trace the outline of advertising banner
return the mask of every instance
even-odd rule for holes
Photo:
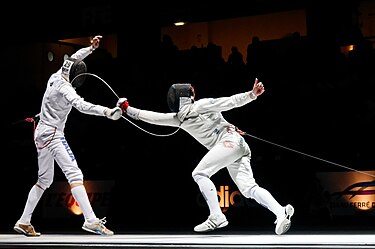
[[[317,176],[323,188],[328,192],[330,209],[332,215],[342,216],[343,215],[352,215],[361,213],[368,215],[375,215],[375,178],[374,180],[375,171],[363,171],[363,173],[351,171],[352,172],[318,172]]]

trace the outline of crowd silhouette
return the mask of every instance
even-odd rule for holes
[[[203,95],[228,95],[234,92],[247,89],[249,83],[256,77],[260,79],[265,83],[267,91],[262,104],[265,110],[259,113],[260,117],[256,123],[252,120],[246,118],[243,122],[246,127],[248,119],[250,127],[259,126],[259,132],[263,131],[267,134],[274,132],[278,139],[286,137],[285,142],[302,147],[308,151],[350,163],[354,163],[358,166],[368,167],[371,152],[366,144],[370,144],[375,135],[371,128],[374,124],[374,110],[375,100],[373,96],[375,59],[373,50],[370,42],[363,38],[352,42],[353,50],[346,52],[342,52],[343,44],[337,44],[332,50],[328,51],[315,43],[307,37],[295,32],[290,35],[280,39],[262,41],[258,36],[253,36],[247,48],[246,55],[241,54],[236,46],[232,46],[231,52],[226,61],[222,58],[220,46],[210,43],[204,48],[193,47],[188,50],[178,50],[169,36],[169,48],[163,47],[163,77],[162,82],[188,81],[203,89]],[[174,57],[169,56],[173,50]]]

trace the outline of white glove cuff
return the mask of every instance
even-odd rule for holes
[[[117,120],[122,117],[122,112],[121,108],[117,107],[111,109],[107,108],[104,111],[104,115],[108,118],[113,120]]]

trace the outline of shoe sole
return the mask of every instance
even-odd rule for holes
[[[16,232],[24,235],[28,237],[38,237],[41,235],[37,233],[36,235],[32,235],[28,233],[23,229],[21,227],[15,226],[14,229]]]
[[[26,231],[19,227],[15,226],[14,229],[17,233],[23,234],[27,236],[27,235]]]
[[[110,236],[114,234],[108,234],[102,233],[98,231],[92,230],[88,228],[84,227],[82,227],[82,229],[88,232],[89,232],[99,235],[101,235]]]
[[[229,223],[227,220],[223,222],[217,226],[217,227],[205,230],[199,231],[198,231],[194,229],[195,232],[207,232],[212,231],[219,228],[222,228],[228,225]]]
[[[275,230],[275,231],[277,235],[281,235],[285,233],[290,229],[291,223],[291,217],[292,217],[294,213],[294,209],[289,203],[286,207],[285,211],[286,213],[286,218],[281,224],[278,230]]]
[[[230,222],[226,221],[222,223],[216,228],[222,228],[228,225],[229,223]]]
[[[82,227],[82,229],[88,232],[89,232],[99,235],[103,235],[101,233],[94,230],[88,229],[90,228]]]
[[[286,207],[286,211],[287,217],[290,221],[290,219],[293,215],[294,214],[294,210],[293,205],[292,207],[289,203]]]

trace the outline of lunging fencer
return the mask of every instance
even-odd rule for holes
[[[64,136],[64,128],[69,114],[73,107],[85,114],[100,116],[105,116],[110,119],[117,120],[121,117],[122,111],[119,107],[109,108],[91,103],[86,101],[76,93],[76,89],[83,84],[85,77],[79,75],[86,72],[87,68],[84,59],[99,47],[100,39],[103,37],[98,35],[93,38],[90,46],[82,48],[77,51],[63,62],[62,67],[56,72],[51,75],[47,83],[46,89],[42,101],[39,116],[39,121],[34,132],[34,141],[36,146],[38,158],[38,178],[36,184],[31,187],[23,212],[21,216],[14,226],[14,230],[27,236],[41,236],[31,224],[32,215],[45,190],[52,184],[54,176],[54,165],[55,161],[61,169],[70,185],[72,195],[77,202],[83,213],[84,221],[82,228],[86,231],[101,235],[113,235],[113,232],[105,227],[106,220],[97,218],[89,200],[83,181],[83,174]]]
[[[128,116],[136,120],[140,120],[152,124],[164,126],[180,127],[192,136],[200,143],[208,149],[207,153],[201,160],[193,171],[192,175],[207,203],[209,210],[208,219],[193,228],[195,232],[206,232],[227,226],[228,222],[220,207],[216,187],[210,178],[221,169],[227,168],[230,176],[244,197],[254,199],[261,205],[270,210],[276,217],[275,234],[280,235],[286,233],[291,225],[291,218],[294,213],[294,207],[289,204],[283,206],[273,197],[269,191],[259,186],[255,181],[250,163],[251,151],[240,131],[235,126],[224,119],[222,112],[243,106],[255,100],[265,91],[262,83],[255,79],[252,91],[236,94],[229,97],[211,98],[205,98],[195,101],[195,94],[193,86],[187,83],[173,84],[169,89],[167,97],[170,113],[161,113],[147,110],[143,110],[130,106],[126,98],[120,98],[117,103]]]

